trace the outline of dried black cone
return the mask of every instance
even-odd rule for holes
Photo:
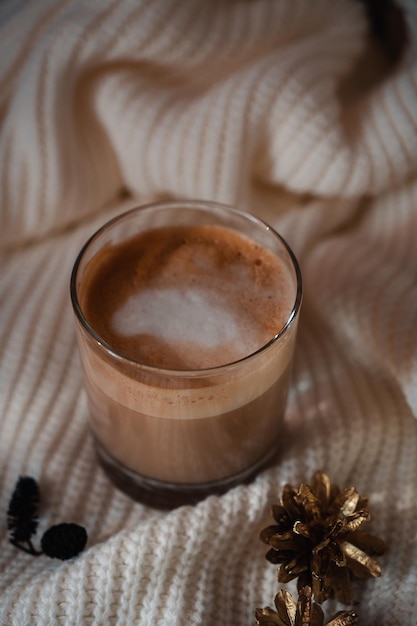
[[[78,555],[85,548],[87,541],[87,534],[85,528],[79,525],[72,523],[63,523],[50,527],[43,535],[41,541],[41,546],[44,554],[52,558],[57,558],[63,560],[67,560]]]
[[[38,555],[41,553],[36,551],[31,540],[32,535],[36,533],[38,522],[38,512],[40,496],[38,484],[34,478],[30,477],[20,477],[17,482],[9,504],[8,513],[8,528],[10,532],[10,541],[19,548],[34,555]]]

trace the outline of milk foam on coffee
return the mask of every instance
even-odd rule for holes
[[[209,368],[239,360],[262,348],[283,328],[291,311],[295,297],[286,267],[276,255],[236,232],[217,226],[171,226],[142,233],[121,244],[107,246],[91,261],[86,273],[87,284],[83,306],[86,316],[92,326],[104,340],[122,354],[145,364],[164,368],[185,370]]]
[[[204,348],[215,348],[229,342],[238,342],[239,334],[238,330],[239,320],[232,315],[227,305],[223,307],[219,304],[213,305],[208,294],[202,288],[180,290],[175,288],[163,288],[161,289],[145,289],[137,294],[130,296],[124,306],[117,310],[113,317],[113,327],[116,333],[125,336],[133,336],[141,334],[151,335],[167,342],[187,341]]]

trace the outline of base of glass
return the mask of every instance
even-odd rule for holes
[[[218,481],[194,484],[161,482],[139,475],[121,464],[108,453],[96,439],[96,449],[99,461],[107,475],[116,487],[136,501],[160,509],[171,509],[185,505],[193,505],[210,495],[220,495],[237,485],[250,483],[260,471],[272,465],[278,449],[274,448],[258,462],[242,472]]]

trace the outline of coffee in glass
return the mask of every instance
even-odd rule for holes
[[[71,294],[76,320],[76,328],[89,403],[91,425],[101,463],[116,485],[139,501],[166,508],[196,501],[211,493],[219,493],[255,475],[275,455],[280,442],[302,291],[300,271],[295,257],[283,239],[265,223],[248,214],[214,202],[160,202],[134,209],[112,220],[90,238],[76,260],[71,279]]]

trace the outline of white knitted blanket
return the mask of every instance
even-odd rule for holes
[[[360,0],[48,0],[0,2],[0,479],[1,483],[0,624],[9,626],[68,625],[253,626],[255,608],[272,604],[277,588],[276,567],[265,560],[266,547],[257,536],[270,521],[269,506],[277,502],[285,482],[297,486],[321,468],[341,487],[353,485],[368,498],[372,519],[366,529],[386,540],[390,550],[381,558],[382,577],[354,584],[354,608],[365,626],[411,626],[417,624],[417,2],[398,0],[408,30],[408,44],[395,64],[369,34],[369,20]],[[135,503],[112,486],[97,463],[87,422],[87,409],[75,339],[69,293],[69,276],[76,253],[89,235],[106,220],[129,207],[162,197],[211,199],[236,205],[268,220],[287,238],[301,262],[305,289],[293,383],[287,413],[286,443],[278,463],[249,484],[191,506],[164,513]],[[69,562],[27,555],[9,544],[6,519],[8,503],[19,474],[37,478],[43,498],[35,544],[47,527],[63,521],[84,525],[90,535],[85,552]],[[327,618],[342,607],[331,600],[323,605]],[[397,14],[391,13],[388,22],[395,26]]]

